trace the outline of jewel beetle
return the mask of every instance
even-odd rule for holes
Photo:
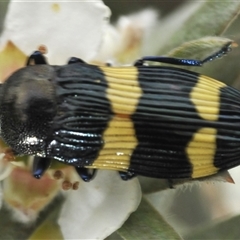
[[[240,92],[233,88],[221,82],[194,72],[171,66],[145,66],[145,62],[150,61],[167,63],[177,65],[200,66],[204,63],[226,54],[230,49],[231,41],[219,51],[201,61],[190,59],[181,59],[165,57],[145,57],[137,61],[134,66],[124,67],[98,66],[89,64],[77,58],[71,58],[66,66],[52,66],[48,64],[40,51],[35,51],[28,59],[27,66],[15,72],[1,85],[0,94],[0,135],[16,155],[34,155],[33,174],[38,179],[48,167],[53,159],[75,166],[78,173],[86,181],[90,181],[94,174],[88,169],[109,169],[119,171],[121,178],[126,180],[136,175],[140,175],[157,178],[174,179],[184,178],[193,179],[209,176],[226,169],[239,165],[240,147]]]

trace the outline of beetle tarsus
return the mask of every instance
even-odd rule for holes
[[[33,161],[33,165],[32,172],[33,176],[37,179],[40,179],[44,173],[49,167],[51,164],[51,158],[47,158],[35,156]]]
[[[27,60],[26,66],[33,65],[47,64],[46,58],[44,56],[40,51],[34,51]]]
[[[171,179],[167,179],[169,189],[170,188],[171,189],[175,189],[173,180]]]
[[[71,57],[68,62],[67,64],[81,63],[85,63],[82,59],[75,57]]]
[[[142,59],[138,59],[134,64],[134,66],[143,66],[144,64],[144,60]]]
[[[77,167],[75,168],[77,172],[83,181],[88,182],[90,181],[95,177],[96,173],[96,171],[98,170],[94,169],[93,170],[81,167]]]
[[[121,171],[119,171],[119,174],[122,180],[126,181],[131,179],[136,176],[135,173],[134,173],[130,171],[125,172]]]
[[[231,48],[231,44],[233,43],[227,43],[222,49],[215,53],[207,57],[203,60],[202,59],[202,64],[204,64],[206,62],[212,61],[218,58],[220,58],[225,55],[232,50]]]

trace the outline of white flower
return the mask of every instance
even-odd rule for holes
[[[49,48],[48,59],[51,64],[65,64],[67,59],[72,56],[77,56],[87,61],[93,57],[99,49],[106,25],[110,16],[110,10],[99,0],[94,1],[81,0],[77,1],[44,1],[44,3],[40,1],[11,1],[5,21],[4,29],[0,43],[0,48],[4,47],[9,40],[24,53],[28,55],[39,45],[44,44]]]
[[[149,41],[153,36],[153,31],[156,29],[158,17],[157,12],[152,9],[147,9],[137,13],[126,16],[121,16],[114,26],[108,24],[106,33],[104,36],[104,40],[102,45],[95,59],[107,62],[108,60],[112,61],[116,64],[122,65],[123,64],[131,64],[137,59],[141,58],[142,56],[152,54],[156,52],[156,47],[149,46]]]
[[[6,17],[3,32],[0,38],[0,74],[1,82],[15,70],[25,65],[26,57],[42,44],[46,45],[49,51],[47,56],[49,64],[65,64],[70,57],[75,56],[87,61],[95,57],[101,46],[107,28],[110,11],[100,0],[91,1],[81,0],[77,1],[46,1],[42,2],[30,1],[10,1]],[[121,226],[131,212],[135,211],[141,199],[139,184],[137,179],[125,182],[121,180],[117,172],[109,171],[100,171],[95,179],[89,183],[82,182],[72,168],[63,169],[66,178],[77,179],[80,183],[78,190],[69,190],[63,193],[66,199],[60,213],[58,222],[64,238],[76,238],[103,239]],[[7,162],[0,162],[2,177],[10,174],[3,182],[3,197],[7,206],[11,208],[17,220],[26,223],[31,223],[37,218],[39,213],[59,193],[63,179],[57,180],[52,179],[52,170],[47,171],[46,175],[40,180],[33,179],[31,175],[30,166],[26,165],[22,167],[11,165]],[[50,229],[45,229],[46,234]]]

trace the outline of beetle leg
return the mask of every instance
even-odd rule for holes
[[[231,50],[231,46],[232,42],[229,42],[223,46],[220,50],[214,53],[202,60],[188,59],[175,58],[171,57],[159,56],[147,56],[142,58],[138,60],[134,63],[134,66],[141,66],[145,63],[143,62],[149,61],[156,62],[165,63],[177,65],[192,66],[201,66],[205,63],[211,61],[212,61],[225,55]]]
[[[76,170],[79,175],[82,179],[83,181],[88,182],[90,181],[95,177],[96,173],[96,171],[98,170],[94,169],[93,170],[81,167],[75,167]]]
[[[119,171],[119,174],[122,180],[126,181],[131,179],[136,176],[135,173],[134,173],[130,171],[125,172],[121,171]]]
[[[34,51],[27,60],[26,66],[27,64],[27,66],[32,65],[47,64],[46,58],[43,55],[40,51]]]
[[[46,59],[43,55],[47,53],[47,47],[43,45],[40,45],[38,48],[38,50],[33,52],[29,57],[27,60],[26,66],[32,65],[47,64],[48,64]]]
[[[167,179],[169,189],[170,188],[171,189],[175,189],[173,180],[171,179]]]
[[[81,63],[85,63],[82,59],[75,57],[71,57],[67,63],[68,64]]]
[[[203,62],[204,61],[192,59],[185,59],[169,57],[161,56],[146,56],[141,59],[137,60],[134,64],[134,66],[141,66],[147,61],[158,62],[162,63],[166,63],[176,65],[194,66],[202,66]]]
[[[47,158],[35,156],[33,162],[32,173],[35,178],[40,179],[44,173],[49,167],[51,164],[51,158]]]

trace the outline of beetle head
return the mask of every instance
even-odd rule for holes
[[[45,147],[48,135],[51,128],[51,122],[56,113],[56,103],[55,88],[53,83],[54,75],[54,68],[47,65],[37,65],[33,66],[29,66],[21,69],[12,74],[3,84],[1,88],[0,103],[0,122],[1,136],[4,140],[16,153],[23,154],[34,154],[38,153],[44,155]]]

